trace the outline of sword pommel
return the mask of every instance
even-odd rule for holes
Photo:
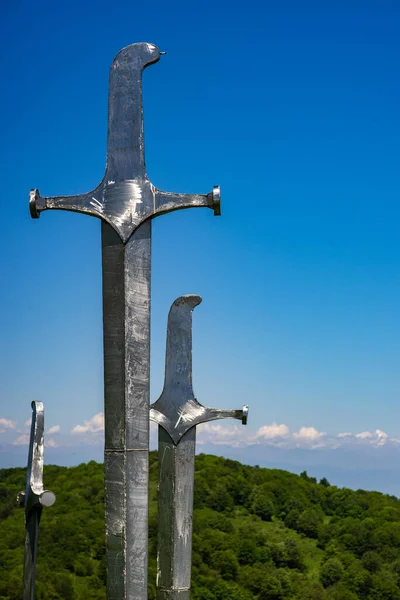
[[[40,214],[40,209],[38,205],[39,197],[40,199],[40,194],[38,189],[32,189],[30,192],[29,201],[29,205],[31,217],[34,219],[39,218]]]
[[[213,186],[213,191],[209,194],[210,198],[210,204],[214,211],[214,216],[219,216],[221,215],[220,194],[220,186]]]

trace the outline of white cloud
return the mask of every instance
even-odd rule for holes
[[[287,437],[290,432],[288,426],[284,424],[278,424],[274,422],[270,425],[265,425],[259,428],[256,434],[256,438],[273,439],[279,437]]]
[[[72,429],[71,433],[75,435],[77,434],[92,433],[96,433],[104,431],[104,413],[100,412],[95,415],[89,420],[84,420],[84,425],[77,425]]]
[[[54,439],[50,438],[50,439],[45,441],[45,446],[53,448],[58,447],[58,445],[55,441]]]
[[[316,440],[326,435],[326,433],[324,432],[320,432],[316,429],[314,427],[308,426],[302,426],[298,432],[293,433],[293,437],[296,438],[304,440]]]
[[[234,446],[249,446],[255,444],[278,447],[284,449],[305,448],[309,450],[315,450],[325,448],[334,450],[348,444],[359,445],[369,445],[377,448],[387,443],[400,444],[400,439],[390,437],[383,431],[377,429],[374,433],[364,432],[356,434],[347,431],[336,434],[328,434],[311,426],[302,426],[298,431],[292,432],[286,424],[279,424],[275,422],[261,426],[254,435],[246,428],[227,426],[212,422],[198,426],[198,444],[207,444]]]
[[[388,435],[388,434],[378,429],[375,432],[377,438],[375,442],[376,445],[379,446],[383,446],[387,441],[389,436]]]
[[[23,424],[26,426],[31,426],[31,418],[30,418]]]
[[[311,451],[324,448],[332,450],[353,445],[373,447],[377,449],[387,444],[400,448],[400,438],[390,437],[384,431],[377,429],[372,433],[368,430],[357,433],[346,431],[338,433],[326,433],[310,425],[302,426],[296,431],[292,432],[287,424],[274,422],[262,425],[255,432],[250,428],[237,425],[231,421],[219,422],[212,421],[197,426],[197,442],[199,446],[205,444],[238,447],[251,446],[255,444],[268,447],[269,446],[285,449],[303,448]],[[75,436],[80,436],[82,442],[89,444],[97,443],[102,440],[101,434],[104,430],[104,413],[100,412],[89,419],[73,427],[71,433]],[[150,422],[150,448],[157,447],[157,424]],[[58,433],[61,429],[59,424],[50,428],[47,433],[52,434]],[[28,443],[21,436],[14,444]],[[47,445],[51,446],[56,442],[52,441]]]
[[[360,433],[356,434],[355,433],[355,437],[359,439],[369,439],[373,437],[373,435],[371,432],[367,431],[363,432]]]
[[[12,442],[12,445],[18,446],[19,445],[27,445],[29,444],[30,436],[26,434],[20,435],[17,439]]]
[[[47,430],[47,434],[54,434],[60,432],[60,425],[56,425],[51,427]]]
[[[3,431],[6,429],[14,429],[15,427],[15,422],[12,421],[4,418],[0,418],[0,426]]]
[[[238,426],[223,426],[216,423],[209,422],[201,424],[197,428],[197,443],[200,444],[211,443],[217,445],[224,445],[237,446],[246,445],[246,439]]]
[[[368,444],[376,446],[383,446],[387,441],[397,444],[399,440],[396,438],[389,438],[388,434],[382,430],[376,429],[374,433],[369,431],[365,431],[355,434],[350,433],[346,433],[338,434],[336,438],[345,438],[345,437],[352,439],[354,443],[361,443]]]

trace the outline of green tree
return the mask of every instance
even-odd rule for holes
[[[328,480],[326,480],[328,479],[324,477],[320,479],[319,484],[325,487],[330,487],[330,484]]]
[[[285,522],[286,527],[297,530],[298,526],[298,522],[301,514],[299,510],[297,509],[293,509],[288,512],[288,513],[284,519],[284,524]]]
[[[297,531],[299,531],[312,538],[318,538],[318,527],[323,521],[324,516],[320,508],[308,508],[301,513],[297,521],[296,527]]]
[[[357,600],[360,598],[356,594],[341,584],[334,586],[327,590],[326,595],[327,600]]]
[[[64,600],[75,600],[76,596],[71,576],[66,573],[61,572],[54,574],[54,586],[60,597]]]
[[[376,552],[372,551],[366,551],[361,559],[361,563],[364,568],[370,572],[373,573],[377,572],[381,567],[382,561],[380,557]]]
[[[300,477],[304,480],[310,483],[315,483],[317,482],[316,478],[308,476],[307,471],[304,471],[300,473]]]
[[[251,511],[265,521],[270,521],[274,515],[275,509],[274,503],[271,495],[266,492],[263,486],[256,487],[251,495]]]
[[[344,571],[342,563],[337,558],[332,558],[327,560],[321,569],[320,575],[320,579],[325,588],[333,585],[339,582],[343,575],[343,571]]]
[[[219,571],[224,579],[229,580],[235,580],[238,572],[239,564],[236,553],[229,549],[215,552],[212,556],[212,566]]]

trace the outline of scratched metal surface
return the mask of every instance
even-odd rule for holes
[[[28,459],[25,491],[20,493],[18,500],[19,505],[24,507],[25,519],[24,577],[23,582],[23,600],[34,600],[35,592],[36,566],[39,529],[39,525],[43,507],[52,505],[55,501],[55,495],[43,487],[44,441],[44,410],[43,403],[34,401],[31,405],[32,409],[32,416]]]
[[[179,298],[172,304],[168,317],[164,387],[160,398],[151,406],[150,418],[159,424],[159,445],[158,449],[159,467],[157,582],[157,600],[190,600],[194,472],[196,429],[197,424],[213,419],[230,417],[241,419],[243,424],[247,423],[248,407],[244,406],[242,410],[226,410],[210,409],[201,405],[194,397],[192,378],[192,311],[201,301],[201,297],[194,295],[187,295]]]
[[[128,242],[123,244],[114,230],[106,223],[102,223],[104,346],[105,407],[105,495],[106,517],[107,591],[108,599],[131,598],[147,598],[148,482],[149,394],[150,358],[149,354],[150,316],[149,306],[150,290],[151,221],[136,230]]]
[[[105,445],[104,468],[105,491],[106,535],[107,574],[107,596],[109,600],[119,600],[125,597],[126,567],[125,543],[126,511],[126,486],[125,419],[125,317],[124,313],[125,301],[125,279],[124,275],[125,263],[125,248],[116,232],[107,223],[102,223],[102,259],[103,303],[103,330],[105,417]]]
[[[30,212],[34,219],[47,209],[71,210],[99,217],[102,221],[104,352],[105,376],[105,487],[107,566],[107,596],[109,600],[147,600],[148,454],[149,393],[151,236],[151,218],[174,210],[195,207],[205,207],[213,209],[215,215],[220,215],[220,192],[217,186],[208,194],[182,194],[160,191],[152,185],[147,176],[144,157],[142,94],[142,70],[160,59],[160,50],[152,44],[137,43],[124,48],[115,58],[110,68],[107,162],[104,178],[92,192],[75,196],[41,197],[37,189],[30,192]]]
[[[191,576],[193,494],[196,431],[195,426],[183,436],[177,446],[163,428],[159,426],[158,435],[159,479],[159,497],[158,540],[157,559],[158,563],[157,580],[157,600],[175,599],[189,600],[190,596]]]

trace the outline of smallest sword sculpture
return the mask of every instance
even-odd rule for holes
[[[157,577],[157,600],[190,600],[193,503],[196,426],[207,421],[224,418],[240,419],[245,426],[247,422],[248,406],[244,406],[242,410],[231,410],[211,409],[200,404],[194,396],[192,384],[192,311],[202,301],[201,297],[194,295],[187,295],[179,298],[172,304],[168,318],[164,388],[159,398],[150,408],[150,419],[158,423],[159,440],[158,445],[159,471]]]
[[[32,416],[29,449],[26,483],[26,488],[17,495],[17,505],[25,508],[25,540],[24,563],[23,596],[23,600],[34,600],[35,592],[36,565],[39,524],[43,507],[49,507],[54,504],[56,498],[54,493],[43,488],[44,440],[44,407],[42,402],[32,401]]]

